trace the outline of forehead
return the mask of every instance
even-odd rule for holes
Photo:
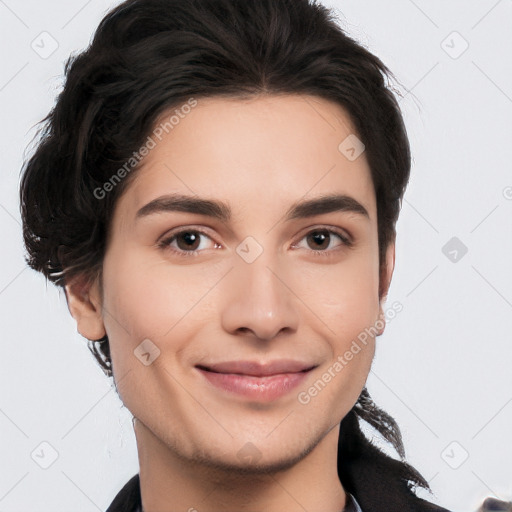
[[[179,193],[221,199],[233,204],[233,211],[246,211],[249,206],[256,215],[277,211],[279,204],[288,205],[302,198],[338,193],[351,195],[364,205],[372,218],[375,214],[375,199],[370,171],[364,151],[356,158],[347,149],[356,144],[355,151],[361,150],[351,119],[345,110],[335,103],[314,96],[292,95],[273,95],[244,99],[222,98],[198,98],[196,105],[180,112],[179,107],[167,112],[159,118],[150,137],[155,142],[120,201],[122,209],[136,211],[149,201],[167,193]]]

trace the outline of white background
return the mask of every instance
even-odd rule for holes
[[[401,102],[413,152],[412,176],[399,222],[396,268],[387,305],[399,300],[404,307],[378,340],[377,356],[367,386],[376,402],[394,416],[401,426],[409,460],[429,481],[439,503],[457,512],[474,511],[487,495],[512,500],[512,176],[512,0],[452,1],[431,0],[357,1],[332,1],[324,3],[337,9],[344,29],[388,64],[407,93]],[[63,64],[70,53],[84,49],[101,18],[116,2],[101,0],[35,1],[0,0],[1,67],[0,72],[1,137],[0,224],[0,304],[2,347],[0,362],[0,511],[104,511],[123,484],[139,469],[130,415],[88,351],[67,310],[64,294],[24,265],[17,188],[25,149],[35,134],[34,125],[48,113],[62,82]],[[441,249],[454,236],[469,249],[454,262]],[[44,38],[46,51],[52,48],[49,37],[39,35],[46,30],[59,45],[55,52],[43,59],[32,47]],[[54,448],[59,458],[45,470],[31,456],[34,450],[49,461]]]

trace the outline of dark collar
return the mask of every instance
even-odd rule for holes
[[[106,512],[142,512],[141,495],[139,474],[136,474],[128,481],[118,493],[109,507]],[[348,494],[347,505],[344,512],[362,512],[354,497]]]
[[[115,497],[106,512],[142,512],[142,508],[140,487],[139,474],[136,474],[125,484]]]

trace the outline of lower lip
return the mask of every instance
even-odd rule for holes
[[[272,401],[286,394],[303,382],[309,374],[311,370],[301,372],[282,374],[260,377],[236,374],[231,374],[217,373],[198,368],[199,372],[212,384],[217,388],[253,399],[261,401]]]

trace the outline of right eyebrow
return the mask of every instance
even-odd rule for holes
[[[203,215],[218,219],[226,223],[231,219],[231,208],[225,203],[220,201],[180,194],[169,194],[157,198],[151,201],[138,210],[136,214],[136,219],[157,213],[176,211]]]

